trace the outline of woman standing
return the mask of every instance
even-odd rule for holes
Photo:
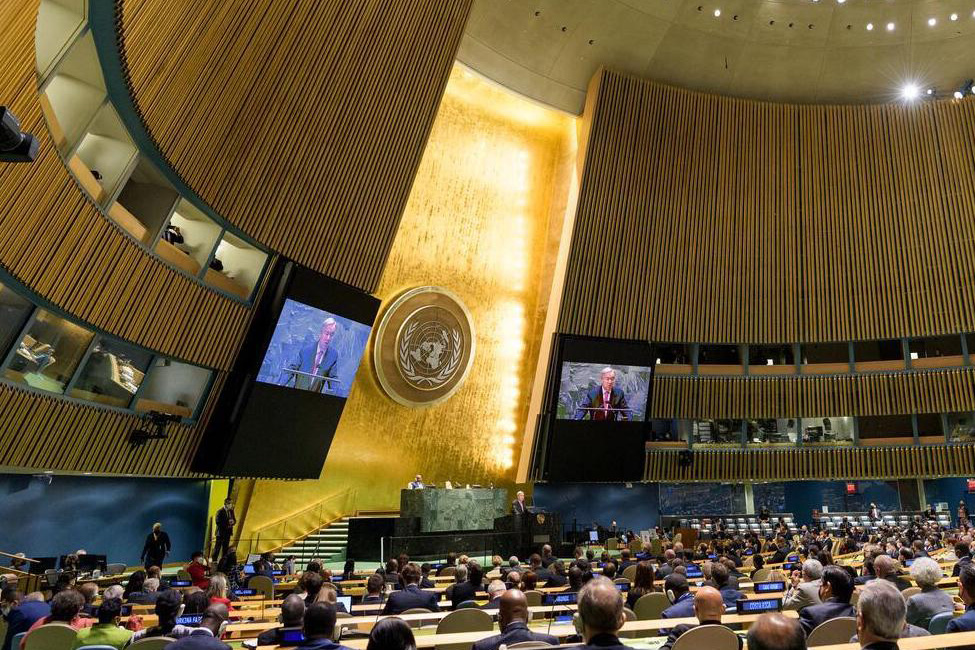
[[[162,567],[165,556],[171,551],[171,543],[168,534],[162,530],[162,524],[157,522],[153,525],[151,533],[147,536],[142,553],[141,558],[147,571],[150,566]]]
[[[960,527],[969,525],[969,515],[967,506],[964,500],[960,500],[957,511],[958,525]]]

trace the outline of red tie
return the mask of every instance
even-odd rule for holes
[[[610,403],[610,394],[604,390],[603,395],[604,418],[608,418],[608,410]]]

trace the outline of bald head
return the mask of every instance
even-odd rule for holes
[[[623,625],[625,618],[623,612],[623,600],[621,594],[612,581],[602,576],[595,576],[583,586],[579,593],[578,602],[578,612],[583,625],[583,636],[587,644],[592,637],[600,634],[615,634]]]
[[[895,564],[893,559],[886,555],[879,555],[874,560],[874,572],[877,578],[883,578],[891,574],[895,573]]]
[[[286,627],[296,627],[302,624],[306,606],[303,598],[299,595],[295,594],[291,594],[284,599],[281,609],[281,622]]]
[[[721,593],[716,589],[712,587],[703,587],[697,591],[694,597],[694,607],[695,615],[700,622],[711,621],[720,621],[725,608]]]
[[[747,639],[747,646],[749,650],[804,650],[806,646],[805,641],[805,636],[798,621],[786,617],[780,613],[768,613],[760,616],[749,629]]]
[[[204,615],[200,623],[200,627],[206,628],[213,632],[214,636],[218,636],[221,625],[228,619],[229,614],[227,606],[220,603],[210,605],[205,611]]]
[[[519,621],[527,623],[529,618],[529,611],[526,597],[522,591],[518,589],[508,589],[500,596],[499,609],[499,627],[503,631],[506,626],[513,622]]]

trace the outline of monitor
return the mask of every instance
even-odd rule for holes
[[[544,597],[543,602],[544,605],[556,605],[573,604],[577,602],[578,594],[576,593],[556,593],[552,594],[548,594]]]
[[[285,575],[285,571],[276,569],[271,571],[272,576],[280,576]]]
[[[798,554],[792,554],[787,557],[787,562],[792,563],[800,562],[799,561],[800,558]]]
[[[698,578],[703,576],[701,568],[695,565],[686,565],[686,576],[689,578]]]
[[[302,629],[298,628],[292,628],[290,629],[282,629],[280,635],[281,642],[291,644],[298,644],[304,642],[305,638],[304,638]]]
[[[764,599],[746,599],[738,600],[736,604],[738,614],[756,614],[768,612],[781,611],[782,600],[778,598],[766,598]]]
[[[341,604],[345,606],[345,611],[351,613],[352,609],[352,596],[337,596],[337,603]]]
[[[597,543],[599,542],[598,531],[594,530],[590,530],[589,533],[589,541],[592,543]]]
[[[188,587],[192,585],[192,582],[189,580],[173,580],[169,582],[171,587]]]
[[[616,583],[616,586],[619,591],[624,592],[624,593],[629,591],[630,587],[631,586],[629,582],[625,583]]]
[[[245,564],[243,567],[243,574],[246,576],[255,575],[256,571],[253,564]]]
[[[57,557],[46,557],[34,557],[38,562],[27,563],[29,564],[28,572],[32,574],[42,574],[47,570],[56,568],[58,559]]]
[[[96,570],[105,571],[107,567],[107,556],[103,554],[83,554],[78,556],[79,562],[79,570],[83,572],[90,573]]]
[[[750,548],[746,549],[744,554],[747,556],[753,555],[754,554],[754,550]]]
[[[905,560],[904,565],[908,567],[912,566],[915,560],[912,558],[913,559],[909,559]]]
[[[785,590],[785,581],[770,581],[768,582],[759,582],[754,584],[754,592],[757,593],[780,592]]]

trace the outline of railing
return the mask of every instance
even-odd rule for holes
[[[356,488],[350,488],[329,496],[300,510],[293,512],[254,530],[251,537],[240,539],[237,544],[238,557],[243,558],[245,553],[262,553],[268,551],[276,551],[316,532],[323,527],[346,516],[353,514],[357,493]],[[317,553],[321,543],[315,549]]]

